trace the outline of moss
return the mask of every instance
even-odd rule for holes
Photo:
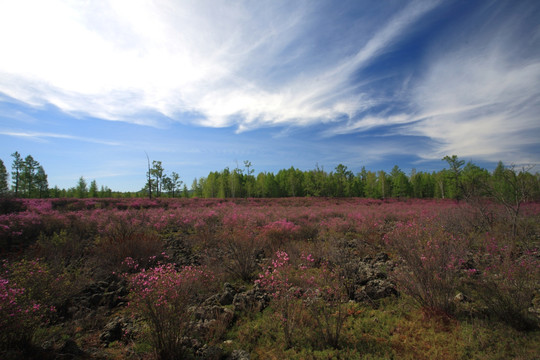
[[[484,320],[461,320],[440,315],[425,314],[421,309],[412,306],[407,298],[384,301],[376,309],[369,305],[355,304],[350,307],[347,321],[339,348],[314,349],[309,340],[311,329],[303,327],[300,332],[305,335],[291,348],[286,348],[279,324],[276,320],[272,308],[268,308],[263,312],[239,320],[227,336],[231,340],[230,347],[245,349],[251,353],[253,359],[425,359],[494,359],[539,359],[540,332],[520,332],[505,324]]]

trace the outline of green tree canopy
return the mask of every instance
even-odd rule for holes
[[[3,161],[0,158],[0,196],[5,196],[7,195],[9,191],[8,180],[8,173]]]
[[[81,198],[86,198],[88,195],[88,188],[87,183],[83,176],[82,175],[79,179],[76,187],[75,190],[76,197]]]

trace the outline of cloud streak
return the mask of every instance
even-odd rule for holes
[[[331,136],[365,132],[378,127],[383,134],[394,136],[413,136],[428,141],[430,146],[416,149],[410,148],[411,153],[425,160],[437,160],[449,154],[495,162],[501,160],[507,163],[540,163],[539,149],[540,125],[538,116],[540,108],[540,37],[533,35],[540,33],[540,27],[536,21],[530,26],[532,17],[539,13],[537,6],[510,7],[494,4],[477,9],[465,19],[464,31],[452,27],[451,33],[439,36],[436,41],[429,44],[416,77],[403,77],[405,92],[393,91],[389,99],[383,99],[379,104],[385,104],[381,111],[361,114],[324,131],[324,136]],[[491,12],[487,21],[479,23],[481,12]],[[395,111],[396,104],[404,105],[405,111]]]
[[[535,19],[540,13],[535,1],[524,1],[517,5],[503,2],[474,4],[434,1],[389,2],[382,6],[368,0],[356,2],[267,1],[227,3],[191,0],[70,2],[61,0],[20,0],[0,3],[0,94],[37,107],[53,105],[74,117],[89,117],[164,128],[176,122],[201,127],[232,127],[239,133],[266,127],[279,127],[286,138],[290,127],[317,128],[318,140],[376,131],[378,136],[413,138],[424,143],[416,149],[407,142],[407,152],[428,161],[452,154],[491,161],[540,162],[538,152],[540,96],[540,27]],[[56,138],[117,145],[116,143],[50,132],[6,131],[0,134],[40,140]],[[387,149],[376,149],[373,153],[389,155]]]
[[[439,158],[447,154],[458,154],[462,156],[480,158],[484,160],[527,163],[540,161],[538,154],[524,152],[523,147],[538,146],[540,127],[538,115],[540,111],[540,55],[538,38],[530,40],[537,44],[532,48],[515,46],[522,42],[523,29],[531,12],[522,8],[520,12],[511,13],[505,20],[497,18],[482,25],[483,30],[469,35],[467,43],[447,41],[447,51],[438,51],[431,55],[424,75],[414,88],[412,101],[422,120],[410,125],[407,133],[425,136],[438,142],[439,146],[429,153],[422,153],[423,158]],[[500,11],[509,11],[501,7]],[[540,29],[537,24],[535,31]]]
[[[48,138],[73,140],[99,144],[111,146],[121,146],[122,144],[118,142],[104,140],[85,137],[63,134],[40,132],[30,132],[18,131],[0,130],[0,135],[28,139],[36,141],[47,141]]]
[[[344,57],[338,50],[333,54],[326,49],[308,49],[313,43],[305,44],[305,35],[323,15],[310,3],[302,3],[291,8],[283,3],[263,2],[259,4],[239,3],[235,5],[192,1],[184,2],[164,1],[158,6],[143,1],[86,3],[78,5],[56,0],[47,3],[22,0],[15,3],[2,5],[0,23],[0,45],[7,50],[0,61],[0,91],[11,97],[36,105],[50,103],[69,113],[85,113],[99,118],[134,122],[140,112],[154,111],[181,122],[185,112],[200,114],[195,120],[203,126],[219,127],[236,125],[240,131],[264,126],[283,125],[303,125],[332,121],[342,116],[350,117],[372,106],[373,101],[366,98],[351,82],[350,76],[403,34],[407,28],[435,6],[437,2],[414,2],[397,12],[366,36],[357,36],[358,50]],[[325,51],[326,61],[316,63],[318,51]],[[278,73],[279,82],[272,79]]]
[[[342,117],[349,118],[376,105],[377,101],[364,94],[352,80],[352,74],[371,62],[379,54],[385,51],[388,45],[400,38],[407,29],[438,4],[433,2],[411,3],[374,31],[372,35],[359,42],[360,49],[350,56],[334,59],[329,65],[318,67],[315,71],[304,73],[300,71],[289,74],[290,78],[279,87],[270,91],[265,90],[263,86],[258,86],[252,83],[240,84],[233,89],[225,87],[210,92],[199,102],[193,101],[202,112],[208,116],[204,124],[208,126],[230,125],[236,114],[240,116],[235,119],[240,131],[261,126],[286,125],[298,125],[302,126],[318,123],[333,122]],[[308,56],[315,56],[311,52]]]

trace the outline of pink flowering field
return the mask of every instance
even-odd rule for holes
[[[58,358],[75,351],[82,358],[176,359],[180,358],[225,359],[247,353],[253,359],[403,358],[408,359],[530,359],[539,358],[540,280],[540,203],[522,203],[518,215],[510,218],[504,207],[493,203],[474,204],[449,200],[386,199],[378,200],[360,198],[196,199],[20,199],[12,210],[0,215],[0,358]]]

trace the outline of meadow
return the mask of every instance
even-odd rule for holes
[[[5,359],[35,358],[52,359],[362,359],[540,359],[540,202],[521,203],[519,213],[509,213],[505,207],[486,200],[474,203],[454,200],[337,198],[304,198],[264,199],[2,199],[0,205],[0,356]]]

